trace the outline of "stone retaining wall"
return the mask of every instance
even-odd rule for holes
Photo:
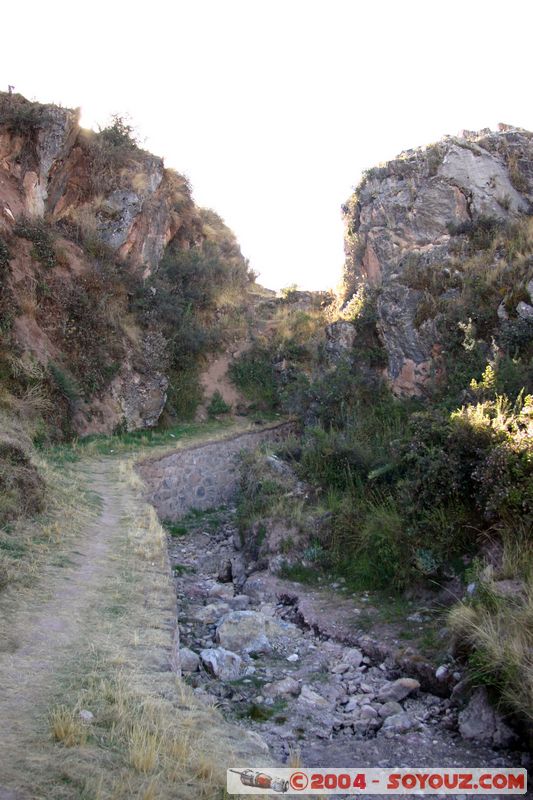
[[[207,510],[227,503],[235,494],[238,484],[238,456],[241,451],[253,449],[263,441],[278,441],[286,437],[292,431],[292,423],[283,423],[274,427],[239,434],[232,437],[214,442],[210,442],[175,452],[158,459],[150,459],[137,465],[137,469],[147,488],[146,498],[156,509],[162,520],[175,521],[191,509]]]

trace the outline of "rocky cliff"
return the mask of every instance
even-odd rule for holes
[[[388,360],[387,373],[395,392],[404,395],[423,394],[432,382],[442,376],[442,338],[439,331],[439,300],[450,298],[461,289],[465,261],[477,251],[485,251],[488,272],[498,261],[509,260],[509,252],[490,247],[497,232],[507,230],[533,211],[533,133],[501,124],[498,131],[462,132],[460,137],[446,137],[436,144],[402,153],[398,158],[367,172],[343,209],[346,226],[346,292],[348,297],[364,284],[374,288],[377,295],[377,326]],[[520,298],[529,308],[519,307],[522,315],[532,314],[531,297]],[[430,304],[435,308],[420,319],[421,306]]]
[[[195,206],[187,179],[164,166],[163,160],[137,147],[130,128],[119,118],[98,134],[79,127],[79,111],[29,102],[19,95],[0,94],[0,208],[1,316],[3,376],[17,394],[31,389],[45,395],[42,402],[57,410],[56,428],[67,416],[72,433],[110,432],[118,427],[132,429],[154,426],[166,405],[171,370],[178,374],[185,360],[178,364],[172,353],[178,348],[171,340],[168,306],[181,322],[182,329],[207,331],[215,316],[214,291],[247,283],[247,266],[234,237],[215,213]],[[203,273],[198,282],[210,283],[209,300],[189,297],[195,270]],[[168,268],[163,276],[158,268],[164,256]],[[189,348],[198,358],[201,347]],[[201,326],[192,322],[202,313]]]

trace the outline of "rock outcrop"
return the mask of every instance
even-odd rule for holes
[[[79,126],[79,111],[26,101],[21,95],[0,94],[0,330],[10,338],[3,350],[37,363],[56,393],[51,403],[59,409],[52,428],[56,430],[68,419],[69,433],[80,435],[154,427],[165,408],[169,384],[168,339],[145,299],[140,300],[141,288],[156,280],[163,255],[171,249],[174,255],[213,247],[242,274],[247,268],[235,238],[215,213],[195,206],[187,179],[164,166],[163,160],[137,147],[129,127],[120,120],[97,134]],[[145,288],[153,300],[159,288]]]
[[[413,285],[407,274],[415,267],[428,270],[444,270],[450,266],[458,246],[467,234],[487,226],[508,223],[533,210],[533,133],[503,125],[497,133],[486,129],[478,133],[464,131],[460,137],[446,137],[438,143],[425,148],[407,151],[385,165],[369,170],[343,209],[346,226],[346,265],[345,278],[348,296],[363,282],[380,289],[377,307],[379,332],[388,357],[388,376],[395,393],[402,395],[419,395],[435,374],[440,345],[433,319],[415,320],[424,296],[423,287]]]
[[[146,275],[156,268],[167,243],[180,231],[187,245],[191,245],[202,236],[202,228],[199,213],[193,202],[187,179],[164,167],[163,160],[135,146],[133,142],[112,140],[79,127],[79,111],[54,106],[31,103],[20,96],[0,95],[0,169],[2,186],[10,189],[5,200],[15,218],[23,214],[36,218],[67,221],[97,236],[132,267],[142,271]]]

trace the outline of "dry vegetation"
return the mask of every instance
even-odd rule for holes
[[[2,784],[26,790],[35,798],[117,798],[223,798],[226,768],[231,763],[266,758],[255,741],[240,730],[226,725],[215,707],[203,705],[169,668],[175,616],[175,600],[167,558],[166,537],[154,511],[141,501],[142,487],[133,465],[143,455],[188,445],[187,437],[175,442],[169,434],[155,449],[146,447],[146,441],[124,447],[121,454],[102,458],[103,438],[70,452],[66,446],[52,452],[53,472],[60,484],[55,505],[50,506],[47,520],[50,542],[29,582],[13,584],[0,598],[2,617],[8,621],[0,663],[0,680],[4,688],[1,706],[4,733],[0,735],[3,757]],[[228,434],[225,426],[207,425],[197,436],[221,437]],[[20,521],[20,532],[33,530],[33,523]],[[88,710],[95,718],[85,723],[79,712]],[[110,439],[106,446],[113,451],[116,444]]]

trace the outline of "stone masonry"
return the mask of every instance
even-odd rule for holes
[[[146,460],[138,465],[137,469],[147,487],[146,499],[155,507],[161,519],[171,521],[177,520],[191,509],[207,510],[227,503],[235,494],[238,483],[238,456],[241,451],[253,449],[261,443],[267,441],[279,441],[288,435],[292,427],[292,423],[283,423],[269,428],[243,433],[219,441],[198,445],[166,455],[162,458]]]

